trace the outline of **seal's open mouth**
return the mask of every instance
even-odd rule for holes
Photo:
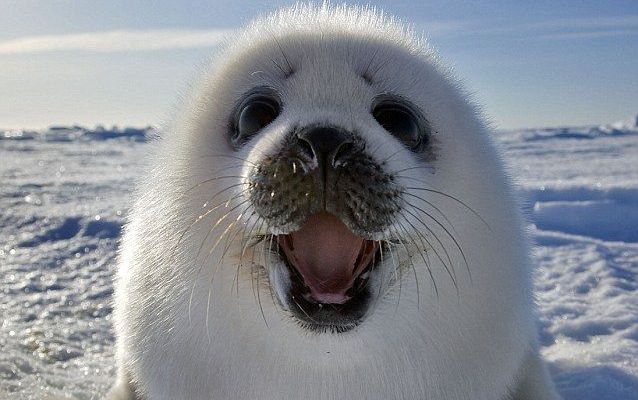
[[[301,294],[306,301],[327,304],[344,304],[355,296],[358,288],[367,278],[375,253],[379,247],[378,242],[365,239],[354,234],[348,228],[339,218],[332,214],[322,212],[314,215],[305,222],[298,231],[285,235],[279,235],[279,243],[283,251],[283,255],[288,264],[303,282],[305,291]]]
[[[345,332],[354,328],[362,321],[368,309],[370,297],[369,280],[379,259],[376,254],[380,249],[380,242],[366,239],[355,234],[335,215],[325,212],[320,212],[310,217],[296,232],[277,236],[280,257],[289,269],[290,283],[287,302],[293,314],[304,327],[316,331]]]

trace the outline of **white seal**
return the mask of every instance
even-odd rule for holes
[[[549,400],[558,398],[539,354],[534,316],[528,242],[509,179],[483,119],[426,43],[394,20],[364,8],[296,6],[255,21],[226,45],[156,146],[151,168],[141,183],[122,243],[115,298],[115,325],[120,376],[109,396],[113,399],[326,399]]]

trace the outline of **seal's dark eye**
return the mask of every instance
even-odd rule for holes
[[[377,122],[386,130],[403,142],[406,146],[415,151],[419,149],[421,145],[422,137],[420,130],[418,121],[411,111],[398,104],[389,103],[391,104],[381,104],[375,107],[373,111],[373,115]]]
[[[278,102],[271,98],[264,95],[256,95],[250,97],[244,101],[240,107],[235,125],[235,129],[232,136],[232,140],[235,145],[241,144],[257,133],[263,128],[272,122],[279,114],[279,106]]]

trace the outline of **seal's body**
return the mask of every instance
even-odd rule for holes
[[[539,356],[533,312],[528,244],[510,184],[484,122],[428,47],[399,24],[370,11],[348,8],[298,6],[256,21],[225,48],[182,107],[177,120],[157,144],[151,170],[141,184],[124,237],[116,291],[116,328],[120,374],[111,399],[435,399],[439,400],[558,399]]]

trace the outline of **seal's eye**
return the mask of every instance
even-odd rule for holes
[[[234,145],[239,145],[250,139],[254,135],[270,123],[279,115],[280,109],[278,102],[272,98],[262,94],[251,96],[244,101],[239,108],[234,131],[232,135],[232,141]]]
[[[414,115],[410,110],[399,104],[391,103],[384,103],[376,106],[372,113],[377,122],[386,130],[403,142],[406,146],[415,151],[420,149],[422,140],[422,136],[417,118]]]

